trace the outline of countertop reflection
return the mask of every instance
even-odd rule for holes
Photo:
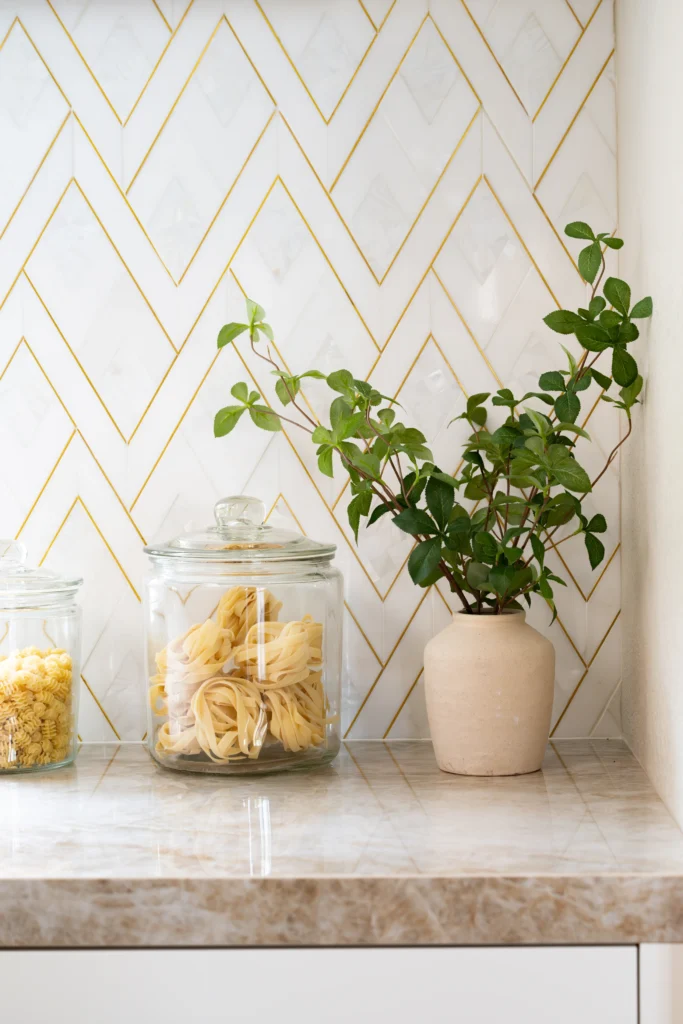
[[[650,874],[683,874],[683,835],[623,742],[562,741],[548,747],[542,773],[498,780],[448,776],[437,769],[430,744],[422,741],[372,742],[356,741],[345,746],[334,764],[318,772],[249,778],[221,778],[175,773],[156,767],[141,744],[83,745],[74,767],[50,774],[0,777],[0,879],[96,879],[313,878],[418,876],[422,878]]]

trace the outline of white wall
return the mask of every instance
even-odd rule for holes
[[[681,443],[683,415],[683,273],[681,254],[683,235],[683,5],[677,0],[619,0],[617,7],[620,230],[629,243],[622,252],[621,269],[637,295],[652,293],[656,310],[647,341],[638,343],[647,375],[645,402],[636,423],[635,435],[624,456],[623,505],[624,728],[627,739],[679,821],[683,821],[683,548],[680,531],[683,506]]]
[[[84,680],[80,733],[85,739],[140,738],[143,677],[140,596],[146,565],[142,544],[209,521],[220,495],[247,491],[316,538],[336,542],[347,585],[344,732],[354,738],[426,735],[421,669],[423,645],[450,617],[445,598],[415,589],[406,572],[407,540],[384,519],[356,548],[347,522],[342,480],[320,476],[306,436],[272,436],[240,424],[237,443],[214,441],[211,421],[235,382],[250,373],[268,395],[274,381],[241,342],[215,360],[217,330],[243,312],[242,288],[266,306],[280,351],[292,369],[348,367],[400,400],[410,420],[423,429],[444,468],[456,469],[462,435],[446,424],[464,409],[465,395],[507,385],[525,392],[564,355],[540,319],[557,305],[580,306],[585,294],[574,261],[578,247],[561,235],[567,221],[584,218],[604,232],[616,228],[616,163],[612,0],[169,0],[8,0],[0,5],[0,438],[3,466],[0,536],[20,536],[34,560],[84,577]],[[548,631],[559,653],[553,726],[558,736],[620,735],[619,470],[615,464],[590,500],[608,517],[606,570],[592,574],[581,542],[567,543],[555,568],[568,580],[553,628],[543,605],[533,621]],[[590,433],[610,451],[615,417],[604,404],[590,416]],[[312,388],[307,397],[322,412],[321,395]],[[598,471],[597,449],[586,466]]]

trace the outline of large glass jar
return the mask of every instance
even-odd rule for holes
[[[146,549],[153,569],[145,585],[146,646],[149,669],[148,694],[148,742],[151,755],[164,767],[193,772],[243,774],[310,768],[334,759],[341,741],[339,728],[343,594],[342,574],[330,564],[335,548],[264,523],[264,504],[257,499],[240,496],[220,500],[215,507],[216,526]]]
[[[75,598],[83,579],[68,579],[42,568],[26,567],[26,549],[22,543],[0,539],[0,773],[34,771],[57,768],[71,763],[75,758],[77,738],[76,729],[80,673],[81,617]]]

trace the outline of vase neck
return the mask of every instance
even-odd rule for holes
[[[480,628],[514,628],[523,625],[526,619],[526,611],[516,609],[497,614],[488,612],[479,614],[468,614],[464,610],[455,613],[453,617],[453,624],[457,626],[469,627],[476,626]]]

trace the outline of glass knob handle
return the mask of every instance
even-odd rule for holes
[[[214,512],[217,525],[221,530],[236,525],[262,526],[265,518],[265,505],[260,499],[243,495],[226,497],[220,500],[215,505]]]
[[[6,568],[18,568],[25,565],[27,557],[27,547],[22,543],[12,539],[0,539],[0,566]]]

